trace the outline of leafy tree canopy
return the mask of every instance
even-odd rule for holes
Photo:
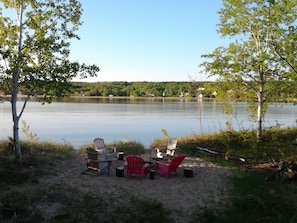
[[[52,96],[65,96],[70,89],[71,85],[69,81],[79,74],[83,78],[89,75],[94,76],[100,69],[94,65],[79,64],[78,62],[72,62],[68,59],[70,52],[70,39],[80,39],[75,33],[82,24],[80,20],[82,12],[81,3],[75,0],[60,1],[54,0],[33,1],[9,0],[0,0],[0,17],[1,21],[0,28],[0,49],[1,57],[0,72],[1,88],[4,93],[10,95],[14,86],[12,80],[13,75],[18,74],[18,87],[24,87],[30,91],[26,92],[30,95],[44,95],[43,100],[49,101]],[[17,19],[10,18],[16,12]]]
[[[41,95],[40,100],[50,102],[53,96],[65,96],[70,90],[72,85],[70,81],[79,74],[83,77],[89,75],[94,76],[100,69],[95,65],[87,65],[76,62],[72,62],[68,59],[70,52],[70,39],[80,39],[75,33],[82,23],[80,22],[82,12],[81,3],[76,0],[0,0],[0,85],[2,91],[7,95],[11,95],[11,101],[13,125],[13,136],[15,153],[17,162],[21,163],[21,151],[19,143],[19,121],[25,109],[27,100],[32,96],[37,95]],[[18,94],[20,86],[26,89],[27,97],[20,111],[18,111],[16,106]],[[13,19],[13,11],[16,15],[16,19]]]
[[[297,10],[297,0],[223,0],[223,7],[218,13],[220,16],[220,23],[218,26],[218,33],[223,37],[228,37],[234,40],[228,47],[219,47],[209,54],[201,56],[207,60],[200,65],[211,75],[218,75],[220,81],[224,81],[230,84],[226,95],[229,96],[234,93],[240,97],[246,97],[251,103],[256,102],[258,106],[257,112],[258,128],[258,137],[261,137],[261,125],[265,110],[265,102],[271,99],[277,92],[292,91],[296,86],[296,76],[293,71],[294,65],[290,67],[290,64],[295,64],[297,53],[295,42],[297,33],[291,30],[296,30]]]

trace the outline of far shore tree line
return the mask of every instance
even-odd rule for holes
[[[73,96],[101,96],[106,97],[110,96],[127,97],[176,97],[199,98],[201,97],[206,98],[219,98],[223,100],[222,97],[229,93],[235,100],[242,101],[246,101],[247,99],[244,95],[230,91],[229,87],[230,83],[222,82],[212,82],[204,81],[198,82],[194,81],[184,82],[133,82],[116,81],[112,82],[101,82],[91,83],[75,82],[73,90],[70,95]],[[295,101],[297,98],[297,92],[295,91],[288,92],[284,91],[275,91],[270,100],[271,101]],[[284,81],[279,84],[280,88],[288,86],[288,84]]]

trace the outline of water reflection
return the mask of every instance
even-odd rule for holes
[[[249,118],[248,107],[247,103],[242,102],[234,104],[234,113],[230,117],[222,112],[222,105],[214,100],[208,100],[166,99],[146,98],[145,100],[137,98],[127,98],[123,99],[113,98],[68,98],[66,99],[59,99],[51,104],[42,105],[38,102],[30,101],[27,106],[22,118],[30,127],[30,131],[37,134],[40,139],[45,140],[51,140],[59,142],[69,142],[77,147],[84,144],[89,143],[96,137],[103,137],[107,142],[111,142],[121,140],[136,140],[141,142],[147,147],[151,144],[154,139],[162,137],[161,129],[166,129],[169,135],[173,137],[186,136],[193,134],[197,134],[221,131],[227,129],[226,122],[229,121],[234,129],[253,129],[257,124]],[[267,112],[263,123],[264,127],[274,126],[278,124],[282,127],[288,126],[292,126],[296,124],[296,107],[292,104],[271,104]],[[0,139],[5,138],[12,135],[10,103],[2,103],[0,106]],[[25,138],[21,131],[21,138]],[[18,103],[19,108],[22,103]]]

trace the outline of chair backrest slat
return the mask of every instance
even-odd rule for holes
[[[99,150],[105,147],[104,140],[105,139],[99,138],[95,138],[93,142],[97,150],[98,149]]]
[[[142,169],[143,169],[144,161],[141,157],[133,156],[128,156],[126,159],[128,164],[127,167],[128,170],[134,173],[141,173]]]
[[[177,169],[177,168],[185,158],[187,156],[183,155],[180,155],[175,157],[170,161],[169,165],[169,169],[171,170],[173,170]]]
[[[175,138],[170,138],[167,145],[167,150],[171,150],[176,149],[177,145],[177,139]]]

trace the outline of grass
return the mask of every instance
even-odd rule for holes
[[[230,180],[233,186],[231,191],[230,206],[223,211],[204,210],[201,212],[197,211],[193,217],[195,219],[199,219],[199,222],[222,223],[227,223],[234,222],[238,223],[255,222],[267,223],[296,222],[297,218],[297,207],[295,203],[296,197],[296,183],[285,183],[266,181],[264,176],[257,173],[246,171],[237,172]]]
[[[267,129],[263,131],[263,137],[261,141],[256,138],[256,132],[243,130],[244,131],[222,132],[205,135],[193,135],[188,137],[180,138],[178,144],[181,149],[181,152],[195,156],[200,156],[199,152],[196,147],[196,146],[208,148],[231,156],[243,157],[255,162],[270,162],[273,160],[297,160],[296,145],[295,140],[297,137],[297,128],[287,128],[283,129]]]
[[[113,194],[89,193],[84,193],[76,188],[75,185],[70,185],[65,182],[41,187],[37,184],[26,188],[25,192],[13,191],[7,193],[5,197],[1,198],[1,202],[3,206],[1,212],[7,219],[12,218],[6,210],[15,210],[19,216],[17,222],[88,222],[111,222],[146,222],[171,222],[166,211],[160,202],[143,197],[136,197],[124,191],[120,192],[123,194],[118,196],[126,197],[124,201],[115,203],[114,200],[117,200]],[[48,208],[55,206],[56,206],[56,211],[54,217],[45,220],[43,214],[45,210],[39,208],[41,207]],[[38,204],[41,206],[35,207],[31,204]],[[105,198],[109,196],[109,200]],[[151,215],[146,214],[151,213]]]
[[[118,152],[122,151],[123,153],[124,151],[125,155],[140,155],[145,153],[145,149],[143,145],[140,142],[136,141],[115,141],[112,143],[106,144],[106,147],[111,146],[112,146],[116,147],[117,151]],[[83,153],[84,153],[86,148],[90,147],[93,148],[93,144],[88,144],[82,146],[79,151]]]
[[[102,222],[159,222],[163,223],[172,222],[169,211],[159,201],[143,197],[136,197],[127,191],[122,191],[117,196],[125,198],[115,203],[113,198],[117,195],[111,194],[106,195],[111,199],[104,199],[104,193],[95,194],[83,192],[64,181],[54,184],[40,187],[39,177],[43,175],[55,175],[55,162],[61,162],[75,160],[78,154],[82,153],[84,149],[93,145],[86,145],[76,152],[70,144],[58,144],[51,142],[20,142],[23,154],[23,166],[18,166],[13,162],[14,156],[9,140],[0,142],[0,179],[0,220],[13,218],[13,214],[17,210],[18,218],[13,222],[98,222],[98,218]],[[227,203],[223,203],[218,207],[211,209],[199,206],[188,212],[191,217],[190,223],[199,222],[215,223],[234,222],[238,223],[255,222],[268,223],[297,222],[297,206],[296,202],[297,194],[296,179],[290,180],[281,178],[276,171],[256,171],[243,168],[225,157],[245,157],[251,163],[262,163],[283,160],[293,163],[297,161],[296,145],[294,141],[297,135],[297,129],[293,128],[286,129],[268,129],[263,132],[263,141],[258,141],[255,137],[255,132],[244,131],[227,133],[223,132],[206,135],[194,135],[178,139],[179,153],[184,153],[190,156],[204,158],[222,166],[227,166],[233,169],[234,174],[227,179],[230,184],[230,197]],[[132,154],[137,155],[144,153],[144,147],[137,141],[129,142],[114,142],[113,145],[117,147],[118,151],[124,151],[126,155]],[[33,204],[40,203],[49,206],[58,203],[55,217],[44,220],[44,210],[37,209]],[[218,157],[210,157],[200,153],[195,146],[204,147],[218,151],[226,156]],[[167,145],[168,135],[164,129],[164,138],[155,140],[151,146]]]

